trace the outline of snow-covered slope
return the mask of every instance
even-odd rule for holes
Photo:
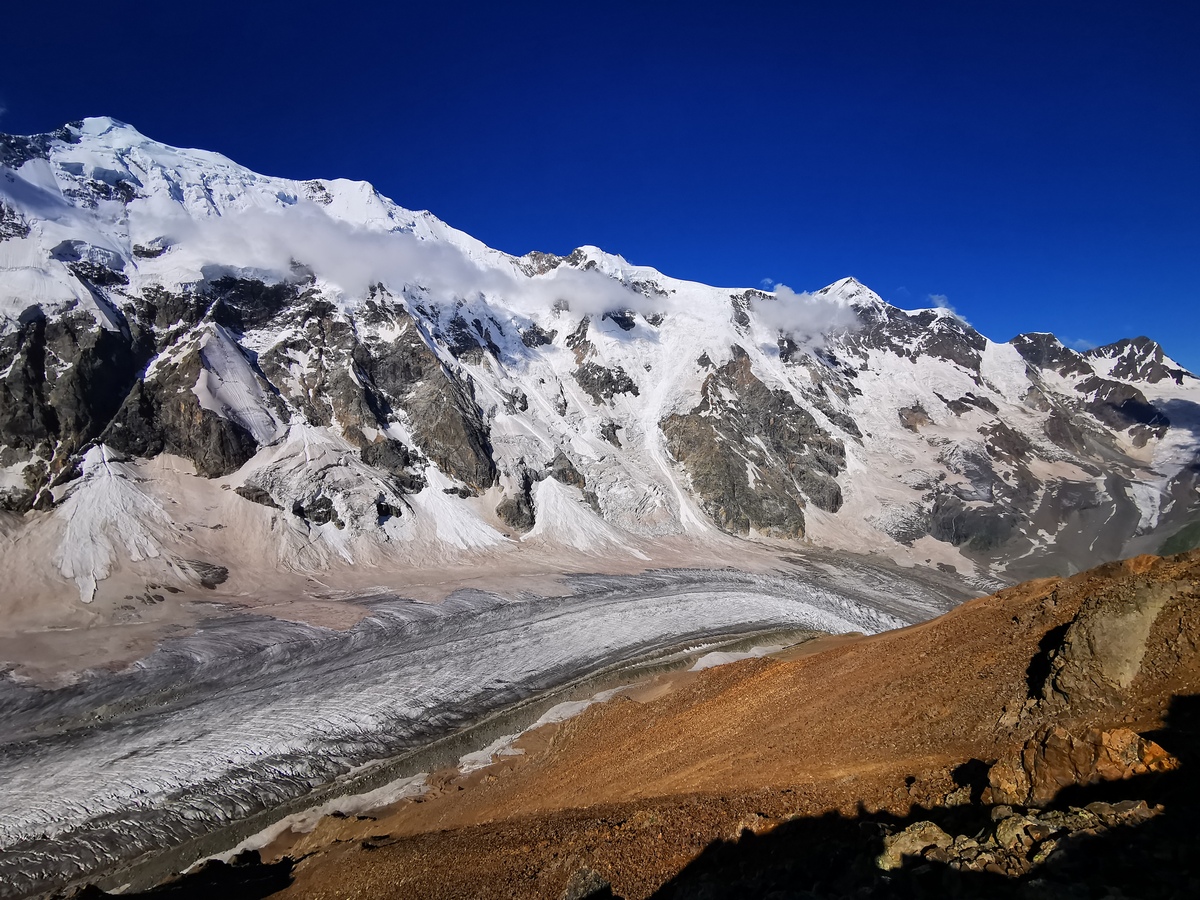
[[[34,138],[0,136],[0,495],[19,520],[6,519],[5,564],[30,572],[20,590],[51,591],[73,584],[84,602],[104,597],[117,610],[127,585],[106,594],[105,577],[119,568],[182,590],[263,569],[317,574],[366,564],[390,570],[527,554],[651,558],[664,543],[727,542],[729,536],[885,554],[899,561],[1003,578],[1068,569],[1156,545],[1200,510],[1200,384],[1144,337],[1079,355],[1046,334],[993,343],[944,310],[900,311],[851,278],[810,294],[725,289],[681,281],[588,246],[567,255],[506,256],[423,212],[404,210],[362,182],[264,178],[215,153],[167,147],[114,120],[97,117]]]

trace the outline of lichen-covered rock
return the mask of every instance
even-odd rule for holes
[[[884,838],[884,851],[876,858],[876,865],[881,869],[888,871],[900,868],[906,856],[919,856],[930,847],[947,848],[951,846],[953,838],[937,825],[928,821],[920,821],[909,826],[898,834],[889,835]]]
[[[1188,585],[1147,581],[1136,581],[1087,600],[1071,622],[1060,644],[1051,655],[1049,676],[1042,687],[1042,698],[1050,709],[1069,710],[1075,714],[1096,708],[1110,706],[1118,702],[1139,671],[1154,622],[1173,596],[1188,592]]]
[[[592,869],[584,867],[574,872],[568,880],[559,900],[603,900],[614,897],[609,881]]]

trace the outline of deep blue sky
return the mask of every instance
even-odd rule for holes
[[[1200,5],[1189,0],[944,2],[530,3],[259,4],[12,4],[1,16],[7,37],[0,77],[0,131],[36,133],[87,115],[112,115],[167,143],[214,149],[266,175],[365,178],[405,207],[423,208],[506,252],[565,251],[589,242],[675,276],[739,287],[770,278],[802,291],[852,274],[895,304],[914,308],[941,294],[983,333],[1001,340],[1027,330],[1051,330],[1070,342],[1100,343],[1145,332],[1195,372],[1200,369]]]

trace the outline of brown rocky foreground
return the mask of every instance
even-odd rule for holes
[[[359,818],[326,818],[310,835],[292,835],[238,866],[215,865],[161,891],[178,896],[238,896],[300,898],[843,897],[847,896],[1200,897],[1200,605],[1200,551],[1171,558],[1139,557],[1070,577],[1029,582],[968,603],[928,623],[867,638],[823,638],[780,655],[657,680],[522,740],[526,753],[470,775],[436,772],[429,794]]]

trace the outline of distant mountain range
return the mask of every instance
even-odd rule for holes
[[[14,592],[28,598],[64,592],[108,610],[132,609],[127,574],[169,590],[234,589],[245,572],[337,573],[364,564],[390,571],[484,559],[518,565],[523,554],[651,561],[666,549],[746,538],[761,543],[878,554],[906,565],[935,565],[985,584],[1077,569],[1159,545],[1200,517],[1200,382],[1144,336],[1078,354],[1047,333],[995,343],[945,309],[899,310],[851,278],[809,294],[714,287],[675,279],[591,247],[514,257],[492,249],[429,214],[404,210],[361,181],[271,179],[212,152],[167,147],[112,119],[93,118],[33,137],[0,136],[0,505],[0,552]]]

